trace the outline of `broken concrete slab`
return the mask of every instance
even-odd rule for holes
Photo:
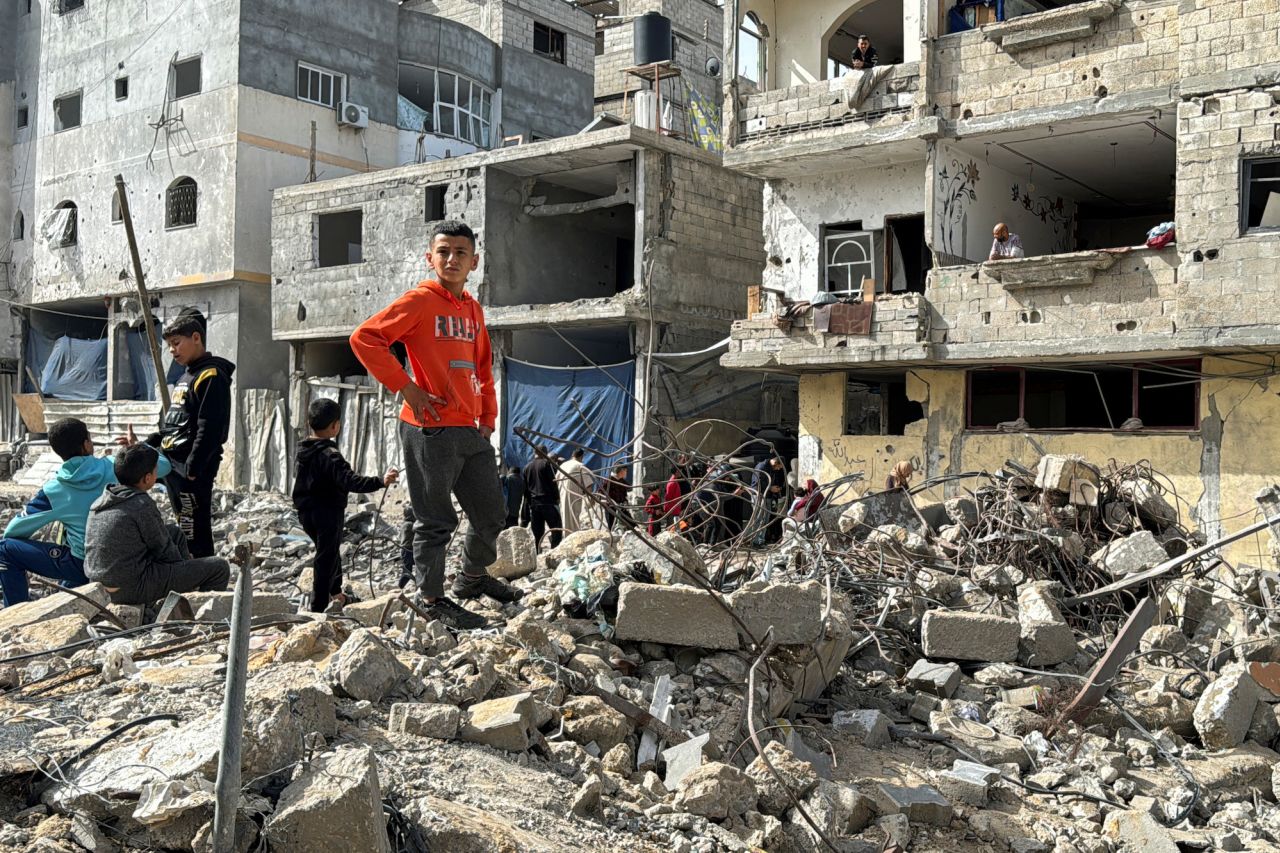
[[[1078,455],[1056,455],[1050,454],[1041,457],[1037,467],[1035,483],[1037,488],[1065,493],[1069,495],[1072,503],[1094,506],[1097,502],[1098,489],[1101,482],[1100,470]]]
[[[1096,551],[1089,558],[1093,564],[1106,571],[1114,578],[1119,579],[1135,574],[1168,560],[1168,554],[1149,530],[1141,530],[1122,539],[1114,540]]]
[[[67,614],[27,625],[17,630],[10,638],[24,644],[44,649],[54,649],[85,639],[88,635],[89,618],[79,614]]]
[[[873,800],[848,785],[821,779],[803,801],[805,808],[827,838],[840,838],[859,833],[870,823],[876,812]],[[821,849],[825,846],[820,835],[793,809],[789,818],[790,822],[798,827],[815,849]]]
[[[197,620],[208,621],[228,621],[231,617],[234,592],[229,590],[213,592],[195,592],[185,593],[184,597],[189,601]],[[293,614],[296,610],[286,594],[255,591],[253,598],[252,616],[256,617]]]
[[[764,758],[758,755],[746,769],[746,773],[755,782],[759,797],[759,810],[765,814],[779,816],[785,813],[792,805],[786,789],[802,800],[817,785],[819,778],[816,768],[810,763],[799,758],[782,744],[773,740],[764,746]],[[777,776],[769,768],[771,764]]]
[[[662,757],[666,767],[663,783],[667,790],[675,791],[686,776],[703,764],[704,758],[704,751],[710,740],[710,733],[703,733],[681,743],[669,747],[662,752]]]
[[[912,690],[925,692],[941,698],[950,698],[959,686],[962,678],[960,667],[954,663],[935,663],[922,658],[917,660],[907,673],[905,678],[907,687]]]
[[[489,574],[500,579],[511,580],[528,576],[537,570],[537,559],[536,542],[530,528],[515,526],[504,530],[499,534],[496,545],[497,557],[495,561],[488,569]]]
[[[1078,649],[1073,631],[1063,618],[1057,604],[1059,586],[1051,582],[1040,581],[1024,585],[1018,591],[1018,620],[1020,627],[1019,659],[1025,666],[1038,667],[1054,666],[1069,660],[1077,654]]]
[[[388,593],[369,600],[349,603],[343,607],[342,616],[353,619],[360,624],[368,628],[375,628],[382,627],[377,623],[385,612],[389,616],[405,608],[398,600],[401,593],[397,591]]]
[[[1203,744],[1209,749],[1227,749],[1242,743],[1253,719],[1255,709],[1261,696],[1260,688],[1243,665],[1234,663],[1205,689],[1195,707],[1193,721]]]
[[[617,619],[614,626],[617,639],[716,649],[735,649],[739,647],[738,628],[728,610],[713,598],[713,594],[685,586],[670,586],[625,582],[620,586]]]
[[[814,580],[799,584],[752,582],[727,597],[729,605],[755,638],[760,642],[772,628],[772,640],[780,645],[809,644],[817,641],[823,633],[822,615],[824,594],[823,587]]]
[[[531,693],[526,692],[477,703],[469,709],[459,731],[459,737],[468,742],[484,744],[499,749],[511,752],[521,752],[528,749],[532,731],[535,727],[535,701]]]
[[[250,699],[260,699],[283,704],[298,721],[304,733],[318,732],[326,738],[332,738],[337,734],[336,700],[332,689],[321,677],[315,667],[304,663],[289,663],[274,666],[267,670],[254,674],[247,685],[247,694]]]
[[[957,759],[951,769],[943,771],[937,775],[937,788],[946,798],[963,802],[983,808],[987,802],[989,789],[1000,776],[999,770],[983,764]]]
[[[955,740],[957,744],[989,766],[996,766],[1011,763],[1025,770],[1032,765],[1021,740],[994,732],[990,727],[938,711],[930,715],[929,726],[934,734],[944,734]]]
[[[606,704],[597,696],[581,696],[568,699],[561,708],[565,734],[569,739],[585,746],[594,742],[602,754],[624,742],[631,734],[633,727],[627,717]]]
[[[408,670],[378,636],[368,629],[362,628],[353,631],[331,659],[328,669],[335,684],[343,694],[352,698],[376,702],[380,700],[398,683],[410,675]]]
[[[906,815],[912,823],[924,823],[944,827],[949,826],[954,810],[950,802],[931,786],[925,785],[910,787],[881,783],[878,787],[885,802],[885,813]]]
[[[690,813],[717,820],[740,816],[750,810],[754,810],[757,803],[757,794],[753,780],[745,773],[734,766],[718,762],[710,762],[693,770],[681,779],[675,800],[676,807]]]
[[[390,853],[375,756],[371,748],[360,746],[345,746],[317,758],[299,778],[283,790],[276,808],[264,827],[273,849],[286,853],[319,853],[323,851],[368,851],[372,853]]]
[[[1103,835],[1127,849],[1144,853],[1179,853],[1180,849],[1166,828],[1160,825],[1150,814],[1137,812],[1130,810],[1116,810],[1107,815],[1103,825]]]
[[[391,708],[388,720],[388,731],[423,737],[428,737],[446,740],[454,738],[458,732],[461,721],[461,710],[454,705],[430,703],[394,703]]]
[[[924,614],[921,625],[923,651],[927,657],[988,662],[1013,661],[1017,659],[1020,626],[1017,620],[983,614],[943,610],[932,610]]]
[[[862,710],[837,711],[832,717],[831,724],[835,731],[855,737],[866,747],[874,748],[889,742],[890,736],[890,720],[881,710]]]
[[[66,592],[58,592],[39,598],[0,609],[0,636],[29,625],[68,615],[77,615],[91,620],[102,612],[90,602],[96,602],[104,608],[109,604],[110,598],[104,586],[98,583],[91,583],[77,587],[75,591],[89,601]]]

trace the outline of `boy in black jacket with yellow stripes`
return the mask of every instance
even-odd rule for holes
[[[369,493],[397,482],[398,472],[393,467],[381,478],[356,474],[342,455],[334,440],[341,431],[341,407],[330,399],[313,400],[308,409],[308,424],[312,433],[298,448],[295,465],[295,480],[292,495],[303,528],[316,545],[311,606],[312,612],[324,613],[332,599],[340,606],[347,604],[348,596],[343,593],[340,549],[345,512],[349,493]]]
[[[200,311],[186,306],[162,331],[171,357],[186,370],[173,389],[170,405],[159,430],[146,437],[145,443],[162,451],[172,464],[172,471],[163,481],[193,557],[209,557],[215,554],[212,531],[212,498],[214,482],[223,457],[223,447],[229,435],[234,364],[207,351],[207,321]],[[127,435],[117,441],[130,447],[137,439],[131,426]]]

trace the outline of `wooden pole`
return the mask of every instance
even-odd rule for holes
[[[123,177],[118,173],[115,178],[117,196],[130,251],[137,289],[155,371],[159,397],[162,404],[162,412],[166,412],[170,406],[170,398],[164,370],[162,364],[158,333],[147,292]]]
[[[315,182],[317,178],[315,166],[316,158],[316,139],[317,127],[315,121],[310,121],[310,128],[309,167],[307,182]]]

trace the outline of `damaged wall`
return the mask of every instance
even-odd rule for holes
[[[785,291],[788,299],[808,300],[818,292],[822,283],[823,255],[820,243],[822,225],[833,225],[860,221],[864,230],[883,229],[885,216],[920,214],[925,211],[924,184],[920,177],[925,164],[918,162],[899,166],[840,173],[816,175],[788,180],[774,179],[765,184],[765,250],[769,260],[764,273],[764,286]]]
[[[1200,398],[1201,429],[1191,432],[1047,432],[997,433],[965,430],[965,373],[959,370],[918,369],[908,372],[908,395],[925,406],[926,418],[908,425],[905,436],[840,436],[845,377],[842,372],[806,375],[800,380],[801,476],[818,475],[822,483],[859,471],[870,488],[880,488],[894,460],[913,457],[924,463],[916,479],[973,471],[996,471],[1010,458],[1032,469],[1043,454],[1079,454],[1099,466],[1145,460],[1168,479],[1184,519],[1214,538],[1245,526],[1256,520],[1255,494],[1264,486],[1277,482],[1273,461],[1280,452],[1280,398],[1272,390],[1274,376],[1256,380],[1251,377],[1277,369],[1274,359],[1263,355],[1228,359],[1205,358],[1201,370],[1208,378],[1202,383]],[[1226,549],[1227,559],[1261,565],[1266,563],[1266,537],[1250,537]],[[926,501],[961,494],[973,481],[959,481],[922,495]]]

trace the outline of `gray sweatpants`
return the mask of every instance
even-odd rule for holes
[[[152,563],[142,566],[135,582],[109,594],[114,604],[146,605],[165,598],[169,592],[214,591],[226,591],[230,576],[230,565],[227,560],[216,557],[201,557],[170,563]],[[167,529],[170,539],[174,541],[183,556],[190,556],[186,538],[177,525],[168,525]]]
[[[505,522],[505,510],[493,448],[474,427],[448,427],[422,428],[401,422],[400,431],[406,477],[414,519],[413,550],[417,585],[424,596],[434,598],[444,596],[446,547],[459,522],[450,497],[455,495],[470,524],[463,550],[463,573],[473,576],[483,575],[496,558],[496,540]]]

